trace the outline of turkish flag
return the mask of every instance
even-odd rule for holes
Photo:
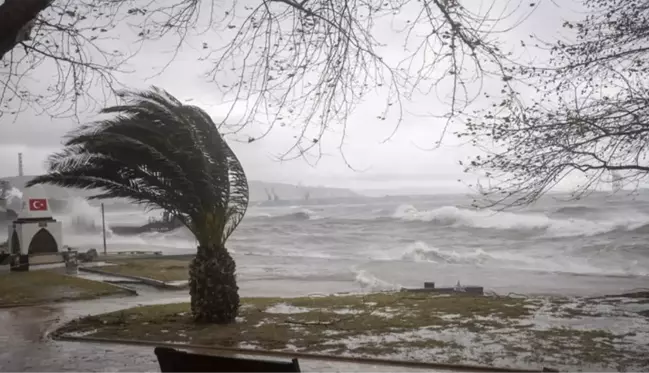
[[[48,209],[47,203],[47,199],[29,199],[29,210],[32,211],[47,211]]]

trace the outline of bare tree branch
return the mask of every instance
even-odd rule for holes
[[[510,96],[491,109],[477,113],[458,136],[471,138],[474,144],[483,148],[488,155],[474,158],[466,168],[485,172],[485,176],[497,180],[497,185],[483,192],[487,205],[521,206],[531,203],[563,181],[573,178],[573,197],[577,198],[597,188],[601,184],[617,183],[620,188],[627,184],[636,186],[649,175],[648,143],[649,139],[649,64],[649,4],[639,0],[583,0],[590,12],[582,21],[575,23],[565,22],[564,27],[576,34],[576,41],[572,43],[557,41],[550,48],[552,58],[548,66],[520,67],[518,77],[535,87],[536,96],[531,101],[518,92],[510,91]]]
[[[342,149],[350,115],[373,94],[382,97],[385,104],[375,108],[377,122],[391,121],[396,132],[409,110],[408,103],[415,98],[438,96],[440,103],[426,116],[445,119],[447,127],[457,115],[463,113],[480,92],[484,77],[509,78],[508,54],[500,49],[499,36],[519,24],[535,7],[523,0],[504,6],[495,0],[488,5],[454,0],[265,0],[250,3],[234,0],[219,2],[199,0],[55,0],[35,18],[31,39],[18,42],[2,59],[3,93],[0,97],[0,114],[17,114],[28,107],[56,116],[76,114],[81,110],[92,109],[112,97],[119,83],[117,72],[124,72],[126,62],[137,53],[124,46],[124,30],[132,31],[136,45],[164,39],[176,47],[168,61],[172,62],[190,38],[203,37],[204,60],[214,64],[207,76],[226,99],[247,105],[245,115],[226,129],[236,133],[256,123],[264,130],[250,136],[249,141],[255,141],[279,126],[293,126],[299,129],[294,144],[280,159],[303,157],[310,149],[319,151],[325,133],[338,132]],[[45,92],[25,88],[34,71],[56,68],[56,79]],[[224,120],[232,121],[232,112]]]
[[[447,125],[474,100],[480,91],[479,84],[487,76],[496,76],[500,79],[509,74],[505,65],[509,56],[499,48],[497,24],[509,22],[514,28],[518,23],[515,16],[525,17],[533,8],[503,14],[491,9],[475,11],[457,1],[373,0],[312,0],[300,3],[290,0],[268,0],[248,8],[245,18],[234,17],[228,26],[236,33],[226,47],[215,50],[205,58],[216,61],[209,77],[222,88],[222,92],[235,100],[248,102],[246,113],[233,127],[232,132],[238,132],[256,122],[266,130],[257,137],[252,136],[249,141],[265,136],[278,126],[294,126],[300,129],[295,144],[280,158],[287,159],[301,157],[310,150],[319,148],[324,134],[336,127],[345,134],[350,114],[372,94],[379,93],[385,100],[383,105],[376,108],[377,122],[391,120],[396,131],[404,120],[409,100],[443,90],[452,92],[442,97],[438,116],[447,120]],[[394,37],[399,40],[399,44],[391,43],[390,50],[377,34],[389,26]],[[405,52],[404,58],[396,59],[394,54]]]

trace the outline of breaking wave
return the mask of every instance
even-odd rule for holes
[[[590,236],[605,233],[616,230],[632,230],[642,226],[649,222],[649,216],[639,215],[610,220],[590,220],[573,218],[559,219],[540,214],[501,212],[489,210],[475,210],[460,208],[453,206],[446,206],[430,210],[421,211],[410,205],[401,205],[395,211],[391,218],[407,221],[413,221],[428,222],[443,226],[504,230],[536,231],[546,232],[555,237],[568,236]]]
[[[558,214],[569,215],[585,215],[591,213],[598,213],[602,210],[594,207],[582,206],[566,206],[557,209],[554,213]]]
[[[6,200],[6,208],[18,212],[21,210],[22,206],[23,193],[15,187],[13,187],[7,191]]]
[[[445,250],[427,244],[421,241],[417,241],[405,247],[397,248],[376,256],[380,260],[395,260],[442,265],[447,264],[491,268],[504,268],[576,275],[619,276],[623,277],[632,276],[647,276],[649,273],[646,268],[636,261],[599,264],[590,262],[587,257],[572,256],[564,253],[556,252],[544,257],[534,253],[522,252],[487,252],[481,249],[462,251],[457,251],[450,249]]]
[[[66,233],[79,234],[93,234],[102,232],[101,209],[100,207],[89,204],[86,198],[76,197],[68,200],[66,202],[65,208],[60,217],[63,227]],[[112,231],[107,224],[106,229],[107,236],[112,235]]]
[[[293,212],[276,215],[272,215],[268,213],[260,212],[255,214],[251,214],[250,218],[261,219],[269,219],[287,221],[296,221],[311,220],[319,218],[313,211],[306,209],[301,209],[303,210]]]
[[[478,264],[495,259],[492,256],[480,249],[471,252],[461,253],[451,250],[446,251],[435,247],[430,246],[421,241],[417,241],[406,248],[406,250],[401,254],[400,259],[421,262],[445,263],[454,264]]]
[[[369,291],[394,291],[399,290],[403,287],[399,284],[395,284],[382,280],[365,270],[361,270],[351,269],[356,273],[355,282],[360,285],[362,289]]]
[[[397,220],[408,223],[418,222],[432,224],[436,226],[466,229],[480,229],[524,232],[552,237],[593,236],[618,231],[649,232],[649,215],[635,212],[631,213],[603,215],[597,208],[585,206],[568,206],[549,213],[505,212],[486,209],[473,209],[454,206],[444,206],[427,210],[420,210],[413,206],[405,204],[392,209],[378,208],[359,213],[340,212],[320,214],[308,209],[276,211],[251,211],[248,219],[288,222],[319,220],[324,218],[328,221],[346,222],[351,221],[364,224],[373,221]]]
[[[630,232],[635,233],[645,234],[649,234],[649,223],[647,224],[645,224],[641,225],[629,230]]]

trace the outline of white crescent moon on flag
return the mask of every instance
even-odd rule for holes
[[[45,208],[45,205],[43,201],[41,200],[32,200],[31,203],[30,209],[33,210],[41,210]]]

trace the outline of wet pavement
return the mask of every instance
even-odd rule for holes
[[[138,287],[140,295],[131,297],[107,298],[99,300],[70,302],[52,305],[6,309],[0,310],[0,371],[90,371],[94,372],[145,371],[159,371],[159,366],[153,352],[153,347],[55,341],[48,338],[47,334],[70,320],[82,316],[114,311],[139,305],[182,302],[190,300],[187,291],[160,291],[144,287]],[[386,371],[418,371],[413,369],[310,360],[300,360],[302,371]],[[242,296],[252,296],[269,295],[268,291],[263,291],[258,284],[251,286],[242,285]],[[298,294],[270,294],[281,296],[289,296]],[[273,284],[268,284],[268,288],[272,288]]]
[[[66,322],[81,316],[114,311],[142,304],[165,303],[185,301],[189,298],[186,292],[161,293],[153,290],[143,289],[142,294],[134,297],[108,298],[100,300],[71,302],[45,306],[27,307],[0,310],[0,327],[3,331],[0,341],[0,371],[159,371],[152,348],[127,346],[90,344],[78,342],[62,342],[50,340],[47,334]]]

